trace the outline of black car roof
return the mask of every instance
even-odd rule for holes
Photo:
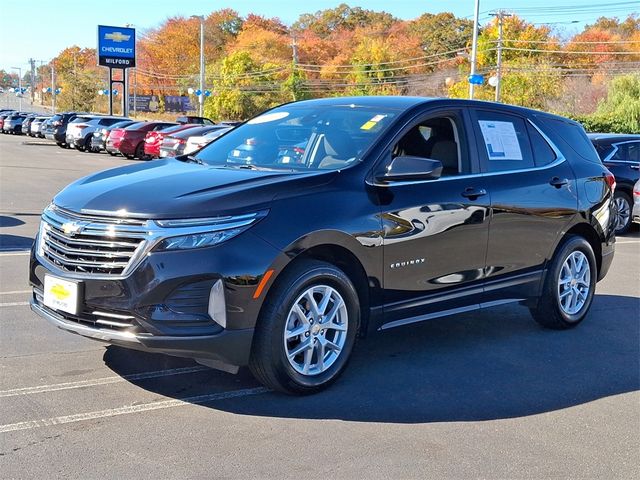
[[[376,107],[401,110],[406,111],[418,106],[432,103],[435,106],[440,106],[488,108],[498,108],[503,111],[515,113],[525,116],[542,115],[574,123],[578,123],[567,118],[546,112],[513,105],[478,100],[458,99],[431,97],[401,96],[363,96],[361,97],[334,97],[299,101],[290,103],[290,105],[344,106],[351,105],[370,107]]]
[[[595,143],[602,144],[610,144],[623,142],[628,141],[636,141],[640,140],[640,134],[622,134],[600,133],[589,133],[588,136],[591,141]]]

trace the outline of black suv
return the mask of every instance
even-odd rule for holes
[[[617,221],[616,234],[624,234],[629,230],[632,223],[633,189],[640,176],[640,135],[606,134],[588,134],[605,166],[612,172],[616,180],[616,187],[614,196],[617,210]]]
[[[39,233],[30,257],[31,309],[59,328],[116,345],[192,358],[206,365],[231,371],[247,364],[256,377],[271,388],[290,393],[311,393],[326,387],[345,369],[357,337],[375,331],[512,302],[528,305],[534,319],[548,328],[567,329],[581,323],[591,306],[597,282],[605,276],[613,259],[615,236],[614,182],[579,123],[554,115],[500,104],[458,100],[400,97],[354,97],[304,101],[277,107],[231,130],[195,154],[113,169],[80,179],[60,192],[43,214]],[[251,155],[233,157],[239,146],[252,146]]]
[[[45,137],[50,140],[54,140],[58,146],[65,148],[69,148],[66,142],[66,132],[68,123],[74,119],[79,115],[83,114],[83,112],[65,112],[61,113],[55,114],[46,125],[43,133]]]

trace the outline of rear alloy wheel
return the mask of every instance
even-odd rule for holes
[[[632,202],[630,196],[621,191],[615,191],[614,200],[616,207],[616,235],[625,234],[629,229],[632,222],[631,216]]]
[[[532,315],[536,321],[547,328],[558,329],[565,329],[574,327],[584,319],[590,307],[593,297],[597,280],[597,267],[592,247],[583,237],[575,236],[569,236],[559,248],[547,272],[544,288],[536,306],[530,308]]]
[[[283,274],[269,294],[257,325],[249,366],[255,377],[269,388],[289,394],[309,394],[317,392],[327,387],[336,380],[346,367],[356,339],[360,312],[358,296],[350,279],[338,268],[328,263],[312,260],[301,261]]]

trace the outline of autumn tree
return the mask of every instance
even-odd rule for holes
[[[56,86],[63,89],[57,99],[58,106],[60,110],[92,111],[97,99],[97,90],[104,87],[104,73],[97,65],[96,50],[91,48],[82,48],[74,46],[64,50],[52,61],[55,67],[56,77]]]
[[[426,13],[416,19],[409,22],[409,31],[418,37],[422,50],[428,55],[436,55],[461,49],[466,47],[470,44],[473,33],[473,22],[470,20],[457,18],[452,13],[446,12],[436,14]]]
[[[387,28],[397,20],[390,14],[386,12],[378,12],[358,7],[351,7],[343,3],[332,9],[320,10],[313,14],[302,14],[292,27],[293,31],[300,31],[309,30],[321,37],[325,38],[337,32],[370,26],[376,26],[382,29]]]

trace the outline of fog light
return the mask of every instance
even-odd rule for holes
[[[208,313],[212,320],[214,321],[224,328],[226,328],[226,307],[224,295],[224,288],[222,280],[219,280],[215,282],[210,291],[208,307]]]

